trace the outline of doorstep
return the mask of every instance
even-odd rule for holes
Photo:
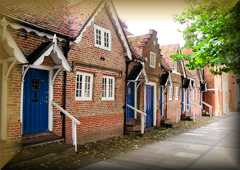
[[[41,145],[52,143],[57,143],[64,142],[64,138],[56,135],[52,133],[48,132],[44,133],[43,133],[31,135],[26,135],[22,137],[22,146],[25,147],[31,147]]]

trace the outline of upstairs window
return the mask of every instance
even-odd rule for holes
[[[178,100],[179,92],[179,87],[175,87],[175,91],[174,89],[175,95],[175,100]]]
[[[150,52],[150,60],[149,65],[151,68],[155,68],[156,66],[156,54],[152,52]]]
[[[109,50],[110,52],[111,48],[111,34],[110,30],[103,28],[99,26],[95,25],[94,27],[95,41],[95,46],[102,49]]]
[[[170,102],[173,98],[173,87],[172,86],[168,86],[168,98]]]
[[[99,29],[94,30],[96,31],[95,40],[95,44],[99,46],[101,46],[101,30]]]
[[[78,72],[76,78],[76,100],[80,100],[82,101],[86,100],[87,101],[92,100],[92,96],[93,80],[93,75],[91,74],[80,72]]]
[[[178,68],[178,65],[176,61],[173,63],[173,69],[172,67],[173,72],[177,72],[176,73],[178,72],[177,66]]]
[[[168,95],[168,99],[169,101],[173,100],[173,83],[171,77],[171,75],[169,75],[167,82]]]
[[[110,76],[104,76],[102,80],[102,100],[114,100],[115,90],[115,78]]]

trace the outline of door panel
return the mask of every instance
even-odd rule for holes
[[[186,89],[182,88],[182,92],[181,101],[181,113],[184,113],[185,109],[184,110],[185,106],[185,90]]]
[[[49,87],[49,72],[45,70],[29,69],[25,77],[24,85],[23,116],[23,133],[26,134],[31,134],[44,132],[48,131],[48,95]]]
[[[146,114],[147,112],[146,121],[146,128],[154,127],[153,126],[153,120],[154,104],[154,87],[149,85],[146,85]]]
[[[161,117],[165,116],[164,115],[164,108],[165,108],[164,104],[165,100],[164,95],[164,86],[160,86],[160,109]]]
[[[131,106],[134,106],[135,100],[134,95],[135,97],[134,83],[132,82],[128,84],[127,93],[127,104]],[[126,121],[129,121],[133,119],[134,117],[134,113],[133,109],[127,107],[126,110]]]

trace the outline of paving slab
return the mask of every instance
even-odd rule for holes
[[[196,170],[200,169],[223,170],[227,169],[234,170],[240,170],[240,161],[238,155],[240,153],[239,140],[240,136],[238,126],[235,126],[236,120],[240,120],[240,113],[229,113],[221,118],[219,118],[214,122],[206,126],[191,130],[179,135],[166,139],[166,140],[153,143],[133,151],[127,153],[123,153],[111,159],[94,164],[84,168],[85,170],[102,169],[121,169],[125,170],[136,169],[140,170],[143,169],[159,169],[157,170],[166,169],[168,170],[173,169],[192,169]]]

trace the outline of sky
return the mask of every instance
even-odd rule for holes
[[[148,33],[150,29],[155,29],[158,33],[158,38],[160,45],[173,44],[179,43],[182,46],[184,42],[181,33],[177,30],[181,27],[174,21],[174,16],[181,13],[185,9],[187,5],[184,0],[114,0],[114,3],[117,9],[119,15],[122,20],[127,24],[129,32],[133,33],[135,35],[139,35]]]

